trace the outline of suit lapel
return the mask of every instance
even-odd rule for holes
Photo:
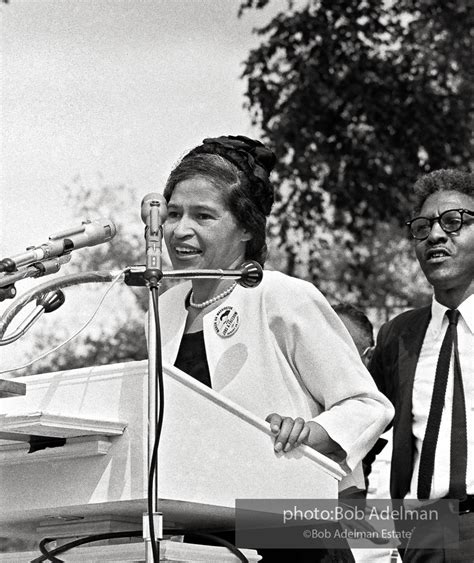
[[[411,413],[413,383],[419,356],[431,314],[431,307],[424,307],[416,312],[411,319],[399,336],[398,378],[399,377],[400,398],[403,404],[408,403]]]

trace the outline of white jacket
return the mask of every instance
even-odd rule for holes
[[[316,420],[347,453],[346,464],[353,471],[383,431],[393,416],[393,406],[379,391],[362,362],[347,330],[321,293],[310,283],[273,271],[265,271],[261,285],[250,289],[237,286],[234,291],[203,319],[204,337],[212,388],[264,419],[270,413]],[[173,365],[176,359],[184,330],[187,313],[184,302],[192,287],[189,281],[167,290],[160,298],[160,316],[163,360]]]

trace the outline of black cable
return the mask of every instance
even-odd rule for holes
[[[63,563],[62,560],[56,558],[54,556],[84,544],[108,539],[112,539],[126,537],[142,537],[142,530],[132,530],[134,531],[115,532],[111,532],[89,536],[69,542],[58,547],[51,551],[46,550],[45,544],[55,540],[58,538],[45,538],[40,543],[40,549],[43,555],[31,561],[30,563],[41,563],[45,561],[52,561],[56,563]]]
[[[45,561],[50,561],[54,563],[64,563],[64,561],[54,556],[78,546],[92,542],[125,537],[142,537],[142,530],[135,530],[137,531],[111,532],[89,536],[72,541],[50,551],[46,548],[46,544],[57,540],[57,538],[43,538],[38,547],[43,555],[31,561],[30,563],[42,563]],[[236,546],[224,539],[214,535],[199,531],[195,531],[171,529],[164,532],[168,535],[185,535],[190,538],[203,539],[212,541],[216,544],[226,547],[239,558],[242,563],[249,563],[247,558]]]
[[[164,392],[161,347],[161,338],[158,305],[158,297],[159,295],[157,287],[150,287],[152,297],[156,336],[156,352],[155,377],[158,383],[159,397],[158,419],[156,427],[155,439],[150,462],[147,497],[148,505],[148,515],[151,545],[153,556],[154,563],[159,563],[159,542],[156,541],[153,514],[154,482],[154,478],[157,473],[158,459],[158,448],[163,425],[164,405]]]
[[[186,537],[194,537],[197,539],[205,539],[210,540],[217,544],[221,545],[228,548],[233,554],[237,556],[239,560],[243,563],[250,563],[246,557],[235,545],[228,541],[218,536],[201,532],[190,532],[186,531],[185,533]]]
[[[39,545],[39,549],[42,555],[46,556],[46,560],[51,561],[55,563],[65,563],[60,559],[55,557],[50,553],[46,547],[46,544],[51,542],[52,541],[56,541],[52,538],[45,538],[40,541]]]

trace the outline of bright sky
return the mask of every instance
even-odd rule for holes
[[[161,190],[172,167],[182,154],[206,137],[227,134],[259,135],[251,126],[249,114],[243,107],[245,83],[240,77],[249,51],[260,43],[252,29],[267,23],[276,12],[286,8],[287,0],[275,0],[264,10],[247,12],[241,19],[236,18],[240,0],[11,0],[8,4],[0,3],[2,22],[1,37],[2,139],[0,179],[0,259],[22,253],[29,245],[37,246],[47,241],[49,235],[79,224],[63,198],[63,188],[79,174],[86,186],[100,186],[99,174],[105,183],[125,183],[136,191],[136,218],[141,227],[140,202],[145,193]],[[0,364],[17,365],[36,331],[58,329],[62,322],[66,335],[79,323],[77,304],[68,297],[66,305],[43,321],[38,322],[28,337],[0,350]],[[55,278],[50,277],[16,282],[19,297],[35,285]],[[92,305],[86,310],[83,301],[79,309],[83,317],[89,317]],[[85,249],[73,253],[73,261],[80,263],[80,255]],[[9,300],[0,304],[0,313],[13,303]],[[58,275],[69,274],[66,264]]]
[[[240,77],[248,51],[259,43],[251,28],[268,22],[272,14],[286,6],[285,0],[276,0],[270,9],[248,12],[240,19],[236,18],[240,0],[10,0],[9,5],[2,4],[2,159],[0,257],[18,254],[28,246],[46,242],[48,236],[71,225],[70,210],[62,200],[62,186],[80,174],[84,181],[96,184],[98,172],[106,182],[123,182],[137,192],[137,221],[141,197],[151,191],[161,191],[167,174],[180,155],[206,137],[222,134],[254,134],[247,111],[243,109],[245,83]]]

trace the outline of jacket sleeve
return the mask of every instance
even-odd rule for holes
[[[347,330],[321,293],[312,284],[294,279],[294,287],[285,288],[283,283],[272,295],[272,329],[284,354],[292,366],[293,371],[316,402],[322,406],[322,412],[313,418],[346,452],[345,462],[351,471],[361,461],[382,433],[393,416],[393,406],[379,390],[362,362]]]

